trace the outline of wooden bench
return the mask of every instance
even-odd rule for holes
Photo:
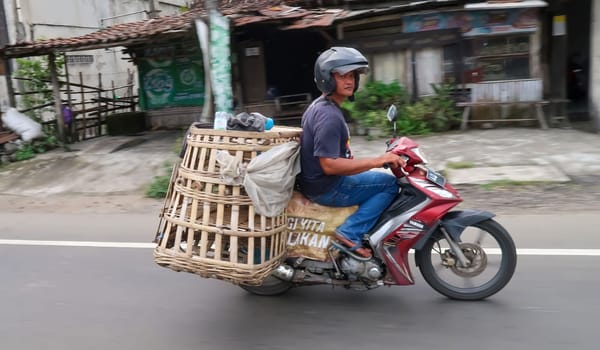
[[[547,129],[548,127],[543,109],[543,106],[548,105],[550,101],[542,100],[537,101],[491,101],[469,102],[460,102],[455,105],[458,107],[462,107],[464,108],[462,116],[461,126],[461,130],[466,130],[468,126],[471,108],[471,107],[484,106],[496,106],[519,105],[528,105],[534,110],[535,118],[517,118],[495,119],[475,120],[478,122],[496,122],[519,121],[527,121],[536,120],[539,122],[541,129]]]
[[[2,145],[5,143],[15,140],[19,139],[19,136],[16,134],[12,132],[6,131],[0,131],[0,145]]]
[[[276,112],[278,116],[285,116],[291,114],[296,114],[300,111],[303,111],[307,105],[311,103],[311,93],[302,93],[300,94],[286,95],[280,96],[275,98],[275,102]]]

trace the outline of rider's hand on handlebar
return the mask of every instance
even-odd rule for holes
[[[406,160],[402,157],[390,152],[386,152],[381,156],[379,157],[382,162],[382,167],[387,168],[387,167],[392,168],[404,167],[406,164]]]

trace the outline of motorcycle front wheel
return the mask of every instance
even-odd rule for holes
[[[517,258],[515,244],[507,231],[498,223],[492,219],[488,219],[465,228],[460,237],[459,245],[469,264],[465,267],[461,265],[458,258],[452,251],[444,235],[437,231],[419,252],[415,256],[417,264],[425,281],[435,290],[450,299],[463,300],[479,300],[484,299],[496,293],[506,286],[512,277],[516,267]]]
[[[257,286],[240,284],[240,287],[250,293],[262,296],[274,296],[279,295],[284,293],[292,287],[292,283],[282,280],[273,276],[268,276],[261,285]]]

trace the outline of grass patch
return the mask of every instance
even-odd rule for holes
[[[21,161],[31,159],[35,157],[35,151],[31,145],[27,145],[20,149],[15,152],[15,157],[16,161]]]
[[[160,199],[165,198],[168,191],[169,186],[171,178],[172,169],[172,165],[168,164],[164,164],[164,175],[159,175],[154,177],[153,181],[148,185],[146,192],[146,197]]]
[[[158,199],[165,198],[166,194],[167,194],[168,188],[170,181],[170,175],[162,175],[160,176],[155,176],[153,180],[149,186],[146,192],[146,196],[150,198],[154,198]]]
[[[545,181],[529,181],[507,180],[496,180],[489,183],[481,185],[481,188],[487,190],[491,190],[495,188],[504,188],[517,187],[534,186],[551,184],[553,182]]]
[[[148,186],[146,192],[146,197],[160,199],[165,198],[167,193],[170,182],[173,166],[178,166],[167,163],[164,166],[164,175],[155,176],[152,182]],[[178,137],[172,147],[173,152],[178,155],[182,152],[183,141],[185,137],[186,128],[182,136]]]
[[[448,162],[446,165],[447,168],[452,169],[463,169],[474,168],[475,166],[475,164],[471,162]]]

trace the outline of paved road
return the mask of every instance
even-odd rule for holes
[[[281,297],[269,298],[253,296],[230,284],[161,268],[153,263],[149,246],[156,223],[156,216],[143,214],[77,215],[12,213],[0,215],[0,250],[3,282],[0,286],[0,307],[3,316],[0,325],[0,342],[5,349],[217,349],[432,349],[437,348],[454,349],[475,348],[498,349],[595,349],[597,340],[597,317],[600,307],[597,301],[600,240],[594,234],[600,222],[600,216],[593,213],[556,216],[502,216],[498,218],[513,234],[520,249],[551,248],[555,254],[581,252],[571,249],[582,248],[592,256],[552,255],[536,255],[520,254],[516,275],[505,289],[487,301],[470,303],[450,301],[438,295],[418,276],[416,286],[383,288],[366,293],[326,287],[298,288]],[[124,242],[140,242],[140,248],[47,246],[49,241]],[[18,244],[15,239],[28,241],[34,245]]]

